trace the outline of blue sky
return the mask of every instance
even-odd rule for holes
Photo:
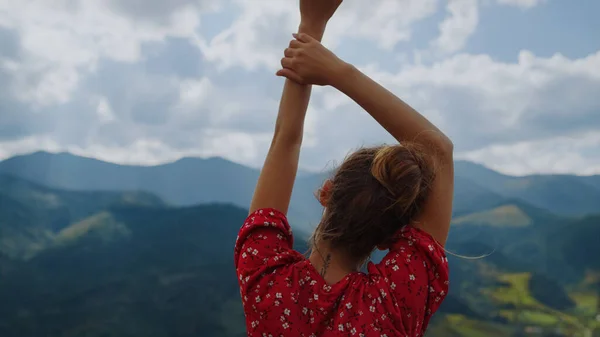
[[[175,160],[183,156],[218,156],[259,168],[269,147],[282,81],[274,76],[282,53],[298,23],[297,2],[285,0],[91,0],[85,1],[51,0],[0,1],[0,137],[0,159],[37,150],[66,151],[115,162],[150,165]],[[469,159],[510,174],[549,173],[600,174],[600,44],[597,39],[600,23],[591,16],[600,11],[600,2],[592,0],[380,0],[374,1],[346,0],[327,28],[324,43],[341,57],[377,79],[433,121],[454,140],[457,158]],[[315,88],[308,115],[301,165],[305,169],[320,170],[358,146],[388,142],[392,139],[354,103],[331,88]]]

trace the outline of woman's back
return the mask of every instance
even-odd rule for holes
[[[440,305],[448,290],[448,266],[442,247],[446,241],[451,220],[454,176],[452,142],[434,125],[407,104],[356,68],[343,61],[320,43],[325,27],[343,0],[300,0],[300,23],[298,32],[285,50],[277,75],[287,78],[283,89],[272,140],[249,207],[251,215],[243,226],[236,242],[235,261],[246,316],[248,335],[257,337],[290,336],[306,337],[311,336],[422,336],[432,315]],[[362,148],[349,155],[320,189],[317,197],[323,208],[323,215],[310,240],[312,253],[308,260],[292,249],[293,237],[285,216],[289,208],[302,146],[305,119],[311,91],[309,85],[315,84],[332,86],[356,102],[398,141],[397,145]],[[368,264],[369,274],[351,272],[333,285],[328,285],[322,275],[335,281],[347,272],[358,269],[376,248],[391,250],[380,264]],[[315,267],[323,270],[318,274]]]
[[[248,217],[238,236],[235,252],[236,268],[240,283],[249,336],[390,336],[421,336],[425,330],[431,316],[437,309],[448,291],[448,276],[447,261],[443,251],[431,236],[420,230],[407,226],[402,229],[386,257],[378,264],[368,263],[368,274],[357,272],[348,274],[341,281],[329,286],[310,262],[301,254],[292,249],[293,237],[287,220],[283,214],[273,209],[260,209]]]

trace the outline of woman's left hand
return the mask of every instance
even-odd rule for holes
[[[302,33],[300,34],[294,34],[295,40],[291,41],[289,47],[284,50],[284,57],[281,61],[282,68],[275,75],[285,77],[299,84],[314,85],[331,85],[341,77],[349,65],[341,60],[332,52],[311,36]]]

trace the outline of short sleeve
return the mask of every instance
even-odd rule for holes
[[[279,266],[289,264],[297,261],[299,253],[293,250],[293,237],[291,228],[284,214],[274,209],[266,208],[255,211],[249,215],[239,232],[234,251],[234,257],[235,265],[242,293],[252,285],[256,280],[267,272]]]
[[[447,259],[442,246],[427,233],[412,226],[406,226],[398,232],[398,239],[392,246],[389,252],[377,266],[377,270],[382,274],[388,284],[388,288],[393,297],[405,330],[418,336],[425,331],[431,317],[437,310],[448,293],[449,285],[449,273]]]

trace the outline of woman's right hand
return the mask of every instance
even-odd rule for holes
[[[301,33],[302,34],[294,34],[295,39],[291,41],[289,47],[284,50],[284,57],[281,61],[282,69],[275,74],[278,76],[285,77],[299,84],[312,85],[333,85],[345,72],[349,65],[340,59],[332,52],[325,47],[318,41],[309,35]]]

